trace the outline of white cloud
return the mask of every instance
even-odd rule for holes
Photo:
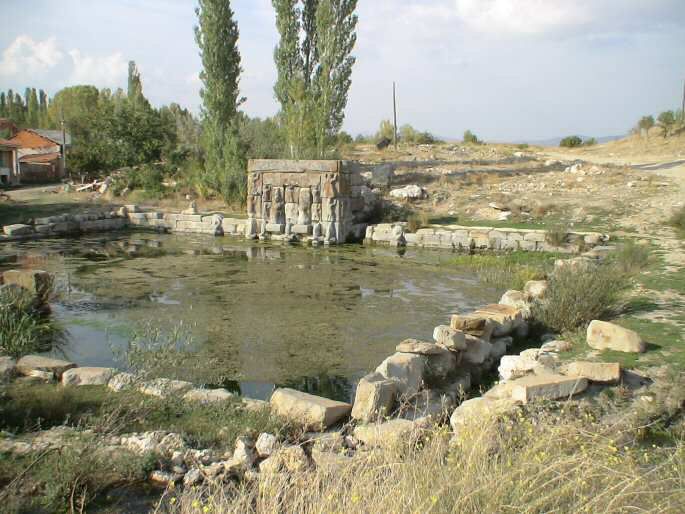
[[[456,0],[456,8],[457,16],[468,26],[478,31],[499,34],[540,34],[569,27],[585,24],[593,18],[586,2],[570,2],[566,0]]]
[[[128,72],[128,64],[121,52],[117,52],[108,56],[100,57],[89,56],[82,54],[80,50],[74,49],[69,52],[73,65],[73,69],[70,77],[69,82],[73,84],[90,84],[102,87],[123,87],[125,78]]]
[[[0,75],[12,76],[17,75],[34,75],[45,72],[53,68],[62,60],[63,56],[62,52],[58,49],[56,39],[52,37],[42,41],[36,41],[27,35],[20,35],[2,52],[2,59],[0,62]]]

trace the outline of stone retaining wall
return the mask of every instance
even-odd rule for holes
[[[568,232],[564,238],[565,243],[561,246],[548,243],[548,231],[543,230],[461,226],[457,225],[437,226],[420,229],[413,233],[407,231],[407,223],[387,223],[367,226],[364,243],[368,245],[378,244],[393,246],[413,246],[429,248],[462,249],[544,251],[562,253],[573,253],[582,248],[591,248],[609,240],[608,236],[594,232]]]

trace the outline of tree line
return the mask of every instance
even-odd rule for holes
[[[27,87],[23,96],[11,89],[0,92],[0,118],[10,118],[16,126],[20,128],[26,128],[30,127],[35,128],[45,127],[49,124],[48,117],[48,97],[45,91],[41,89],[31,88]]]

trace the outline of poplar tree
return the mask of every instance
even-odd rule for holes
[[[8,117],[7,106],[6,96],[5,92],[0,92],[0,117]]]
[[[238,109],[244,98],[239,98],[239,82],[241,71],[241,58],[238,48],[239,32],[230,0],[199,0],[199,6],[196,10],[199,22],[195,29],[196,40],[199,47],[203,66],[200,76],[203,86],[200,93],[203,103],[202,113],[203,123],[203,133],[202,142],[205,154],[204,185],[211,190],[221,193],[226,201],[244,201],[246,187],[245,150],[238,133]]]
[[[357,0],[272,0],[276,13],[276,26],[281,38],[274,54],[278,77],[274,92],[281,106],[281,117],[292,158],[325,157],[341,128],[351,82],[351,74],[355,59],[351,54],[356,42]]]
[[[150,107],[150,105],[143,93],[143,89],[141,76],[136,64],[135,61],[129,61],[128,70],[128,79],[127,98],[134,107]]]
[[[29,99],[27,104],[28,118],[28,122],[31,127],[35,128],[39,128],[40,122],[40,109],[37,92],[35,88],[32,88],[30,92]]]
[[[46,128],[49,124],[48,109],[48,98],[46,92],[40,88],[39,93],[39,101],[40,119],[40,123],[42,128]]]

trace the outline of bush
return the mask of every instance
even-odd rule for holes
[[[562,139],[560,143],[560,147],[569,148],[574,148],[579,147],[583,144],[583,140],[578,136],[569,136],[563,139]]]
[[[593,137],[588,139],[583,142],[583,146],[594,146],[598,143],[597,142],[596,138]]]
[[[10,288],[2,288],[0,292],[0,355],[7,355],[17,358],[28,354],[47,351],[63,342],[65,335],[63,328],[53,320],[49,316],[37,303],[33,295],[23,291]]]
[[[676,115],[674,111],[667,111],[660,113],[657,119],[659,124],[668,131],[675,125],[676,121]]]
[[[685,206],[683,206],[674,213],[670,220],[670,224],[674,227],[679,231],[680,231],[681,235],[685,234]]]
[[[469,130],[466,130],[463,136],[463,140],[465,144],[482,144],[482,141],[478,139],[478,138],[474,133]]]
[[[567,242],[569,231],[568,227],[562,226],[555,226],[549,228],[546,232],[545,237],[545,241],[549,244],[553,246],[559,247],[564,246]]]
[[[407,220],[407,228],[410,233],[413,233],[420,229],[429,225],[430,224],[428,214],[424,211],[417,214],[410,215]]]
[[[568,266],[555,270],[549,280],[549,286],[544,300],[533,305],[533,317],[547,328],[559,333],[583,327],[594,319],[602,319],[610,315],[618,308],[621,295],[630,285],[629,276],[623,272],[615,264],[605,265],[588,264],[583,266]]]
[[[632,240],[629,240],[621,245],[620,249],[611,255],[611,260],[623,273],[633,274],[638,272],[645,268],[650,262],[651,255],[649,247],[645,245],[641,245]]]
[[[653,127],[654,127],[655,123],[655,121],[654,117],[650,115],[651,116],[644,116],[640,119],[636,128],[640,131],[647,131]]]

